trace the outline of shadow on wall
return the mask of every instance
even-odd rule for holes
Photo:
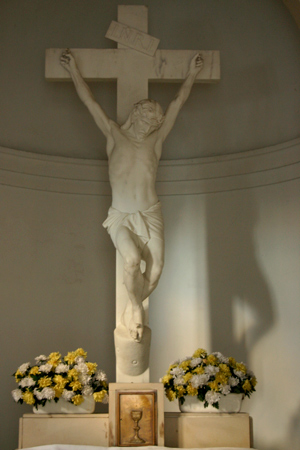
[[[208,288],[210,313],[211,351],[220,351],[226,355],[234,357],[238,360],[248,363],[249,351],[263,335],[269,331],[274,321],[274,313],[270,291],[257,255],[255,244],[254,233],[257,217],[253,195],[250,190],[206,196],[208,278]]]

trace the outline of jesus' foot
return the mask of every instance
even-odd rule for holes
[[[142,305],[136,305],[133,307],[132,303],[129,301],[126,306],[121,318],[121,322],[127,329],[130,336],[133,340],[137,342],[141,342],[143,334],[144,322],[144,309]]]
[[[144,326],[143,327],[144,319],[144,310],[142,305],[135,305],[132,309],[132,316],[129,321],[128,326],[128,330],[130,334],[131,337],[137,342],[141,342],[143,334],[143,330]]]

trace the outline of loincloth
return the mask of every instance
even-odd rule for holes
[[[159,239],[163,241],[164,237],[164,227],[160,201],[145,211],[138,211],[134,213],[130,213],[122,212],[112,207],[109,208],[107,219],[102,224],[104,228],[106,228],[116,248],[117,247],[116,242],[117,235],[121,226],[126,227],[136,235],[139,239],[141,248],[152,238]]]

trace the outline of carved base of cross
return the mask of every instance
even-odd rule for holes
[[[116,382],[149,383],[150,379],[149,361],[151,337],[151,331],[148,325],[149,320],[148,315],[149,299],[144,300],[143,305],[145,312],[145,324],[143,338],[140,343],[136,342],[132,339],[128,338],[128,332],[124,325],[122,325],[121,320],[122,315],[129,300],[127,292],[123,280],[123,260],[119,252],[116,250],[116,328],[114,333],[116,357]]]

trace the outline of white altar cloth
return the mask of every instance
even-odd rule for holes
[[[146,450],[144,449],[151,450],[178,450],[178,448],[164,447],[155,446],[139,447],[107,447],[79,445],[54,444],[52,445],[46,445],[27,448],[21,450],[107,450],[108,448],[111,450]],[[255,450],[255,449],[231,447],[209,447],[211,448],[191,449],[188,450]]]

